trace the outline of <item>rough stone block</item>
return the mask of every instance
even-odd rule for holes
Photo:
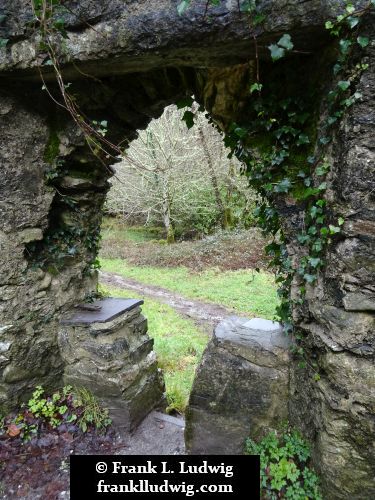
[[[147,336],[147,322],[141,313],[140,306],[143,302],[131,299],[121,299],[109,298],[86,305],[84,310],[75,310],[62,319],[59,334],[59,344],[62,357],[65,361],[64,380],[66,384],[87,387],[109,409],[111,418],[116,425],[128,431],[134,429],[147,414],[156,406],[164,403],[164,385],[162,373],[157,366],[156,356],[153,350],[153,340]]]
[[[187,411],[185,437],[187,450],[191,454],[242,454],[245,439],[250,436],[256,439],[264,433],[277,428],[288,418],[289,354],[289,342],[278,323],[256,318],[251,320],[233,316],[223,321],[216,327],[213,338],[207,346],[196,375]]]

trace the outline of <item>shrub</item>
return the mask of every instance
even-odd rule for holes
[[[267,435],[258,443],[248,438],[245,444],[245,454],[260,455],[260,468],[261,490],[262,498],[274,500],[282,498],[297,500],[303,500],[307,499],[320,500],[322,499],[319,489],[319,481],[317,476],[313,470],[309,467],[310,457],[310,451],[309,447],[298,432],[288,429],[279,435],[275,432],[272,432]]]

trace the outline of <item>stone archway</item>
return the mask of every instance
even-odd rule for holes
[[[42,67],[47,85],[53,90],[54,75],[44,63],[46,54],[38,52],[38,34],[25,27],[31,14],[28,2],[4,0],[0,6],[6,16],[1,27],[9,41],[0,54],[0,101],[1,165],[0,211],[2,224],[0,233],[1,271],[0,406],[13,405],[37,383],[56,387],[61,379],[63,364],[57,348],[57,326],[62,313],[95,289],[95,254],[100,223],[100,211],[108,186],[111,158],[97,159],[68,115],[57,106],[42,89],[37,68]],[[314,382],[310,368],[294,367],[289,405],[292,424],[299,426],[313,442],[315,463],[323,471],[325,487],[331,498],[366,498],[373,493],[374,442],[374,378],[373,201],[373,140],[374,103],[371,91],[374,84],[374,68],[370,67],[357,84],[362,98],[345,117],[328,152],[333,162],[327,197],[334,213],[345,215],[346,221],[341,237],[326,253],[327,264],[317,283],[307,291],[307,304],[303,309],[295,307],[294,322],[308,335],[305,347],[307,357],[319,366],[321,379]],[[129,140],[167,105],[192,92],[223,129],[233,121],[245,121],[247,88],[255,67],[254,33],[237,11],[236,2],[225,2],[214,11],[215,20],[204,16],[204,3],[193,6],[188,17],[178,17],[173,0],[165,0],[153,8],[146,2],[74,2],[66,23],[68,38],[60,56],[66,82],[70,82],[83,112],[93,120],[108,120],[108,136],[112,141]],[[267,22],[255,29],[263,73],[285,85],[282,73],[291,75],[302,87],[318,73],[325,75],[324,86],[329,87],[328,67],[330,42],[322,26],[335,12],[321,2],[295,2],[263,2]],[[289,198],[278,203],[291,255],[299,255],[295,235],[303,219],[302,207]],[[284,32],[290,33],[300,54],[274,68],[269,61],[266,46]],[[315,104],[316,114],[325,114],[318,98]],[[373,47],[369,45],[367,58],[374,60]]]

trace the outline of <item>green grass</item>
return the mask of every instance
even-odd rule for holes
[[[120,223],[117,219],[113,220],[109,218],[105,218],[102,225],[101,232],[103,240],[112,239],[119,241],[128,241],[136,243],[142,243],[148,241],[156,240],[162,238],[163,230],[162,228],[145,226],[127,226]]]
[[[182,317],[173,310],[170,306],[162,304],[155,300],[145,299],[145,304],[141,307],[148,320],[149,334],[154,340],[154,346],[158,359],[159,366],[163,369],[165,378],[168,407],[169,411],[175,410],[183,414],[187,404],[193,381],[196,367],[210,337],[197,327],[193,321]],[[133,291],[100,286],[105,294],[114,297],[141,298]]]
[[[271,274],[262,271],[257,273],[250,270],[220,271],[213,269],[208,269],[199,273],[194,273],[185,267],[165,268],[146,266],[131,266],[121,259],[111,259],[101,258],[101,264],[104,271],[116,273],[125,277],[131,278],[143,283],[159,286],[176,292],[187,298],[193,298],[222,305],[251,317],[258,316],[268,319],[273,319],[278,301],[275,283]]]

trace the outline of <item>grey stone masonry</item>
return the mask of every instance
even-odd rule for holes
[[[187,411],[185,436],[186,448],[189,454],[242,454],[246,437],[259,438],[263,434],[279,427],[288,417],[289,361],[289,341],[278,323],[267,320],[256,318],[250,320],[233,316],[224,320],[216,327],[213,338],[207,347],[196,375]]]
[[[163,377],[161,371],[157,366],[156,354],[153,350],[153,340],[147,335],[147,320],[141,313],[142,300],[107,298],[75,308],[62,318],[58,338],[61,355],[65,363],[64,383],[88,388],[109,411],[114,424],[125,431],[132,431],[154,407],[163,405],[165,397]]]

